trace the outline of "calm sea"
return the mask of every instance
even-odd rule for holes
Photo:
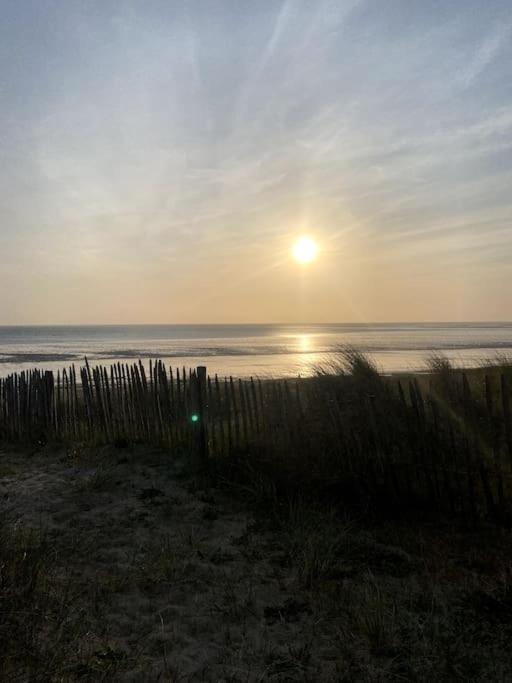
[[[368,353],[385,372],[421,369],[431,351],[441,351],[459,365],[472,366],[499,353],[512,353],[512,323],[446,324],[396,324],[206,325],[75,326],[0,327],[0,375],[34,367],[56,370],[72,363],[81,363],[86,355],[92,363],[108,364],[117,361],[161,359],[174,366],[207,364],[209,372],[221,375],[248,376],[292,376],[311,374],[316,366],[328,360],[340,345],[350,345]]]

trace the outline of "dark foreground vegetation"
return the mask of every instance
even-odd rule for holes
[[[337,363],[319,370],[317,377],[290,382],[201,380],[193,373],[168,374],[158,362],[146,378],[143,368],[83,369],[81,384],[72,370],[57,378],[36,375],[5,379],[1,385],[0,520],[0,680],[11,681],[307,681],[512,680],[511,506],[510,469],[512,461],[509,391],[512,369],[506,358],[467,372],[451,368],[444,358],[432,357],[425,375],[384,377],[362,355],[346,349]]]
[[[37,451],[3,450],[0,468],[1,525],[0,536],[0,681],[231,681],[511,681],[512,597],[510,587],[512,547],[510,531],[486,524],[471,530],[459,524],[370,517],[337,507],[281,496],[263,475],[243,484],[190,474],[186,462],[169,461],[168,453],[145,447],[58,447],[46,444]]]
[[[80,442],[97,445],[139,443],[156,445],[187,456],[199,466],[237,476],[248,470],[247,477],[267,476],[275,487],[316,500],[340,501],[387,512],[394,510],[422,510],[425,514],[457,517],[472,525],[483,519],[506,525],[512,522],[511,468],[512,464],[512,365],[505,357],[481,369],[466,371],[453,369],[444,357],[431,357],[425,375],[383,377],[364,355],[346,348],[335,363],[320,369],[315,377],[295,380],[247,381],[207,377],[205,368],[191,371],[167,369],[160,361],[151,365],[147,376],[143,364],[80,369],[81,383],[73,366],[62,374],[31,372],[0,379],[0,438],[17,443]]]

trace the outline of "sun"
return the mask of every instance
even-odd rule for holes
[[[318,251],[318,247],[314,240],[308,237],[303,236],[297,240],[293,248],[293,256],[298,263],[305,264],[312,262],[316,258]]]

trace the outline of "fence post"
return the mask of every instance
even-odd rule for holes
[[[208,460],[208,416],[207,371],[206,366],[198,366],[196,369],[196,397],[197,415],[193,415],[192,418],[196,418],[197,431],[198,435],[197,439],[198,451],[201,463],[206,463]]]
[[[509,459],[512,459],[512,433],[510,405],[507,378],[503,372],[501,375],[501,383],[502,405],[504,425],[505,434],[505,438]]]

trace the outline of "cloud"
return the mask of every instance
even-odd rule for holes
[[[459,76],[459,81],[463,88],[468,88],[474,84],[485,70],[494,62],[501,52],[509,43],[512,32],[512,23],[508,23],[499,26],[486,35],[473,55],[466,67],[463,68]]]

